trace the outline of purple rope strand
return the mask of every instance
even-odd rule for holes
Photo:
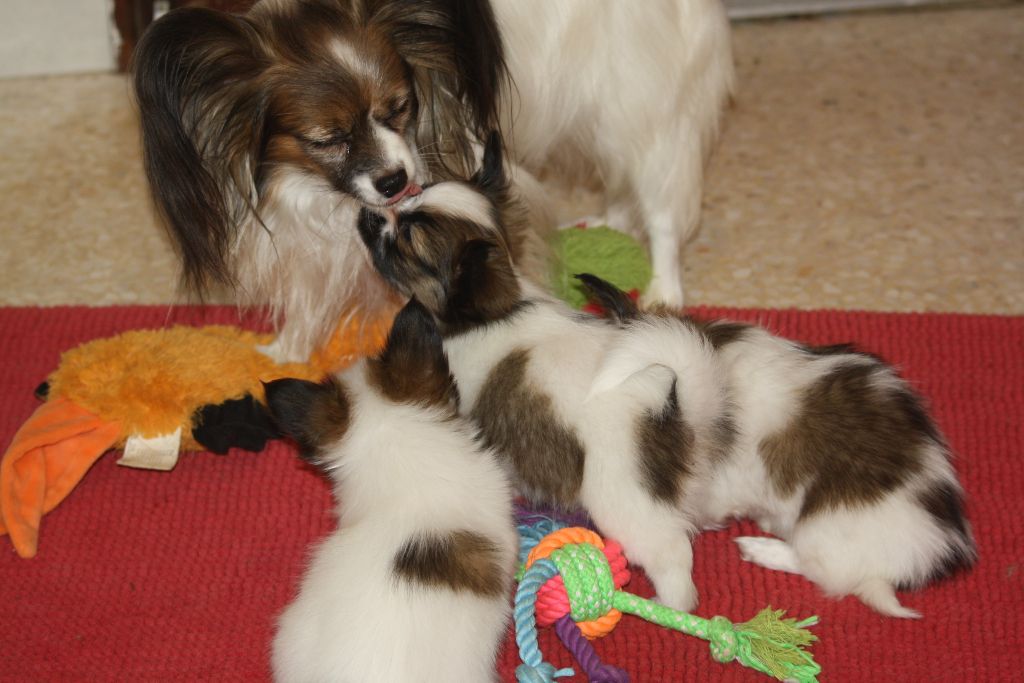
[[[625,671],[616,667],[602,663],[597,653],[589,641],[582,633],[569,614],[558,619],[554,625],[555,631],[565,647],[572,653],[591,683],[629,683],[629,676]]]

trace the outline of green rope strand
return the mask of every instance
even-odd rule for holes
[[[709,641],[714,659],[725,664],[736,659],[743,665],[782,680],[794,680],[800,683],[815,683],[821,670],[811,654],[802,648],[818,639],[806,628],[818,622],[816,616],[799,622],[792,618],[782,619],[784,611],[767,608],[747,622],[735,625],[722,616],[706,619],[672,609],[632,594],[616,591],[613,598],[613,606],[623,612],[631,614],[660,625]]]
[[[578,623],[594,620],[607,613],[612,606],[616,589],[610,567],[602,551],[591,543],[566,545],[552,552],[550,557],[559,569],[569,600],[573,620]]]

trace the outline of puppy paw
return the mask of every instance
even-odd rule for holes
[[[647,308],[654,306],[664,306],[674,309],[682,309],[684,304],[683,288],[681,282],[676,277],[665,278],[655,274],[641,298],[642,307]]]
[[[760,537],[739,537],[734,540],[739,547],[741,556],[744,560],[772,570],[782,571],[800,574],[798,559],[791,546],[779,539]]]
[[[654,581],[656,592],[655,602],[682,612],[692,612],[697,606],[699,601],[696,587],[688,575],[685,579],[677,578],[670,581]]]
[[[912,619],[920,619],[922,615],[917,611],[900,604],[893,587],[888,581],[880,578],[870,578],[865,580],[855,589],[854,594],[868,606],[881,614],[897,618]]]

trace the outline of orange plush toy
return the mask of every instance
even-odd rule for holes
[[[121,465],[167,470],[175,465],[179,451],[202,449],[210,444],[196,441],[212,406],[264,400],[262,383],[286,376],[317,380],[352,363],[358,357],[377,352],[385,341],[390,319],[367,323],[349,318],[334,334],[329,344],[306,363],[277,364],[257,348],[271,341],[271,337],[227,326],[191,327],[132,331],[110,338],[89,342],[64,353],[59,367],[49,378],[46,400],[16,434],[0,465],[0,534],[7,533],[19,555],[28,559],[36,554],[41,516],[56,507],[82,479],[88,470],[108,449],[124,448]]]

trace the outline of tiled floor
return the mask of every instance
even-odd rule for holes
[[[991,8],[869,14],[737,24],[733,35],[740,87],[709,169],[703,230],[687,252],[688,302],[739,306],[1024,313],[1024,28],[1024,5]],[[113,74],[0,81],[0,305],[162,303],[176,300],[175,260],[152,214],[142,174],[137,126],[126,79]]]

